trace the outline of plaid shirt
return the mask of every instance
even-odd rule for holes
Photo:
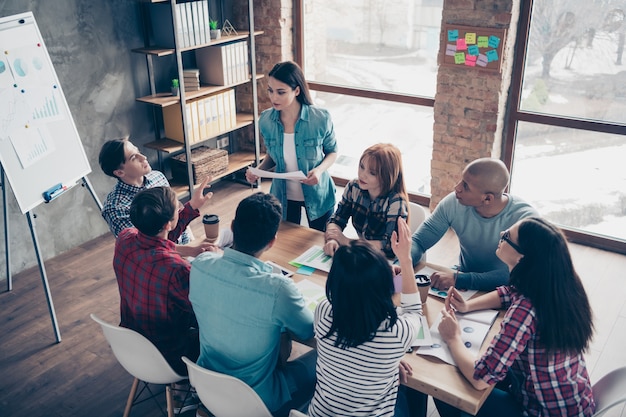
[[[161,172],[154,170],[145,175],[143,186],[139,187],[125,183],[119,179],[113,191],[108,194],[102,210],[102,215],[113,234],[117,237],[122,230],[126,228],[134,227],[130,218],[130,206],[136,194],[143,190],[159,186],[170,186],[169,182]],[[181,223],[179,219],[179,223],[175,229],[171,231],[168,237],[170,240],[175,241],[180,237],[179,244],[188,244],[191,240],[188,231],[185,230],[185,226],[181,227]]]
[[[389,258],[395,258],[390,241],[393,230],[396,230],[398,216],[406,220],[408,216],[408,206],[406,201],[402,199],[401,195],[394,192],[379,196],[374,200],[370,199],[369,192],[360,189],[357,180],[352,180],[346,185],[342,198],[335,212],[330,218],[329,223],[335,223],[343,230],[346,226],[349,219],[352,218],[352,223],[359,236],[367,240],[376,240],[381,241],[384,253]]]
[[[583,355],[562,353],[548,354],[542,346],[536,332],[537,321],[534,309],[530,301],[510,287],[505,286],[497,288],[503,307],[508,307],[501,329],[482,358],[476,362],[474,378],[493,384],[504,379],[509,371],[514,382],[510,391],[530,416],[592,416],[595,410],[591,386]]]
[[[120,302],[121,326],[137,331],[149,339],[163,354],[170,364],[176,368],[181,356],[186,353],[189,327],[198,327],[191,304],[188,300],[190,263],[175,252],[175,244],[171,241],[145,235],[134,228],[123,229],[116,241],[113,265],[117,280],[120,294]],[[193,210],[187,204],[181,215],[187,222],[194,218]]]

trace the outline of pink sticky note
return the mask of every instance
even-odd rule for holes
[[[456,50],[458,51],[465,50],[467,49],[467,45],[465,39],[463,38],[461,38],[457,40],[456,45]]]

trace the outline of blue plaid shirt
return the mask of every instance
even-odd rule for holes
[[[137,193],[143,190],[159,186],[170,186],[169,182],[163,174],[159,171],[154,170],[145,175],[143,186],[139,187],[125,183],[119,179],[113,191],[108,194],[102,210],[102,215],[109,227],[112,233],[117,237],[120,232],[126,228],[134,227],[130,217],[130,206],[132,201]],[[185,230],[186,225],[182,223],[179,218],[179,223],[176,228],[169,233],[169,239],[175,242],[178,238],[178,243],[183,244],[188,244],[191,240],[188,230]]]
[[[335,223],[343,230],[346,226],[349,219],[352,218],[352,223],[359,236],[364,239],[381,241],[384,253],[389,258],[395,258],[390,241],[392,233],[397,227],[397,220],[400,216],[406,220],[408,216],[408,204],[401,195],[392,191],[386,195],[382,195],[373,200],[371,199],[368,191],[360,189],[357,180],[352,180],[346,185],[342,198],[334,214],[330,218],[329,223]]]

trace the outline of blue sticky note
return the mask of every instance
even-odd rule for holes
[[[308,266],[303,265],[295,272],[302,275],[310,276],[315,270],[316,269]]]
[[[498,48],[500,42],[500,38],[494,35],[491,35],[489,38],[488,45],[489,47],[494,48]]]
[[[458,38],[459,33],[458,30],[454,29],[455,30],[448,30],[448,41],[451,42],[456,42]]]
[[[486,52],[486,57],[487,55],[488,62],[493,62],[498,60],[498,54],[496,50],[490,50]]]
[[[479,54],[479,47],[476,45],[470,45],[472,46],[468,46],[468,54],[474,56],[478,56]]]

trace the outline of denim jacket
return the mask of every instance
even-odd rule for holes
[[[320,164],[327,154],[337,152],[337,144],[331,117],[327,110],[303,104],[301,109],[300,116],[295,125],[295,144],[298,167],[305,175]],[[276,164],[275,172],[281,173],[286,171],[283,148],[284,128],[280,118],[280,112],[271,108],[262,112],[259,121],[259,128],[264,140],[267,152]],[[334,210],[335,202],[335,186],[329,173],[325,171],[321,175],[319,183],[313,186],[302,185],[307,215],[312,220],[317,219],[330,210]],[[287,204],[286,180],[280,179],[274,179],[271,186],[270,193],[276,196],[285,208]],[[283,220],[287,216],[284,208],[283,213]]]

